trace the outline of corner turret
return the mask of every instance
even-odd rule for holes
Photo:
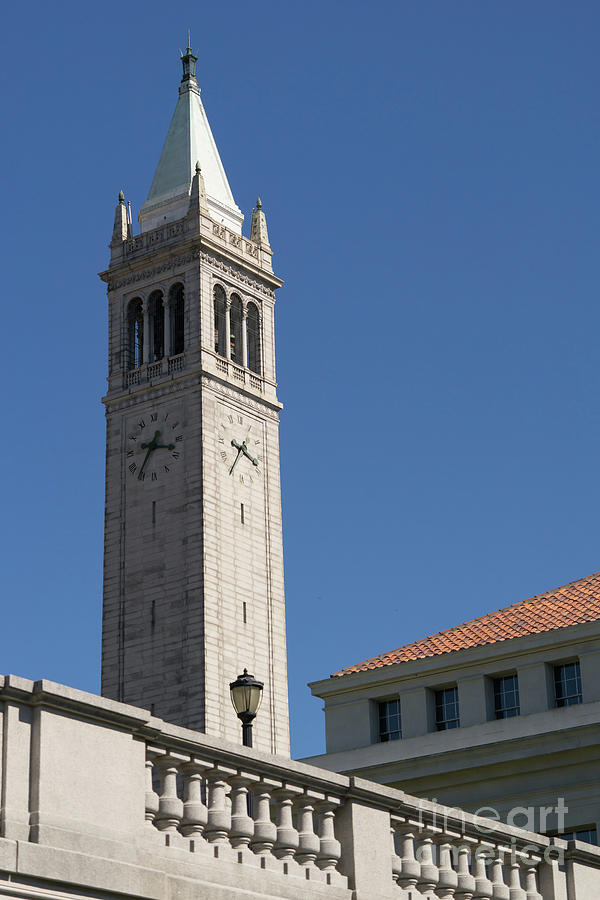
[[[118,201],[115,212],[113,232],[111,243],[121,243],[126,240],[130,235],[126,203],[123,191],[121,190],[118,197]]]
[[[262,209],[261,197],[257,197],[256,206],[252,213],[250,237],[250,240],[259,245],[263,251],[271,252],[265,215]]]
[[[193,215],[197,216],[201,214],[210,215],[207,202],[205,184],[201,169],[200,162],[197,160],[190,193],[189,215]]]

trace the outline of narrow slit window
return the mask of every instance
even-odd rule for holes
[[[231,299],[230,312],[230,359],[239,365],[245,366],[246,362],[243,358],[242,326],[243,316],[243,308],[241,298],[234,294]]]
[[[126,364],[128,370],[136,369],[142,365],[143,357],[143,315],[142,302],[141,298],[137,297],[130,301],[127,310],[127,355]]]
[[[244,505],[242,502],[240,505],[240,516],[241,524],[245,524],[244,511]]]
[[[248,360],[247,365],[249,369],[259,375],[261,375],[261,357],[260,334],[260,322],[258,308],[254,303],[249,303],[247,315],[247,332]]]
[[[151,362],[157,361],[163,358],[164,354],[164,315],[163,296],[161,291],[155,291],[150,295],[149,302],[150,345]]]
[[[247,625],[247,606],[246,601],[243,601],[243,623]]]
[[[225,291],[220,285],[216,285],[214,289],[214,348],[216,353],[222,357],[226,357],[226,347],[225,343],[226,337],[226,331],[225,324],[226,314]]]
[[[170,293],[170,301],[169,305],[170,321],[171,347],[167,349],[167,355],[178,355],[184,352],[184,300],[183,285],[179,283],[172,286]]]

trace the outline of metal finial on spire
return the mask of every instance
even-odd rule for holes
[[[190,29],[188,29],[188,35],[187,50],[191,52],[191,44]]]
[[[123,203],[125,202],[125,198],[123,190],[120,190],[118,197],[118,199],[119,203]]]
[[[195,170],[196,174],[200,174],[201,172],[201,168],[200,163],[198,160],[196,163]]]
[[[262,209],[262,205],[261,198],[259,197],[257,197],[256,205],[256,209],[258,210]]]
[[[190,32],[188,29],[188,44],[185,55],[181,53],[181,59],[183,67],[183,72],[182,81],[183,83],[191,81],[194,83],[196,82],[195,74],[195,70],[197,59],[192,50],[190,40]]]

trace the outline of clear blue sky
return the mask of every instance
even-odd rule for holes
[[[293,753],[304,756],[323,749],[322,712],[304,684],[352,663],[600,569],[598,533],[600,436],[598,267],[600,122],[598,105],[600,6],[597,2],[342,2],[184,4],[109,3],[9,4],[3,13],[3,214],[2,558],[3,614],[0,636],[0,670],[98,691],[103,511],[106,299],[96,273],[106,266],[115,199],[122,187],[137,211],[145,199],[177,96],[180,73],[178,54],[190,26],[203,98],[237,202],[247,214],[260,192],[268,219],[277,272],[286,280],[277,304],[278,376],[283,403],[281,440]]]

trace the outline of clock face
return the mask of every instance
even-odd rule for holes
[[[126,440],[126,465],[130,476],[139,482],[157,482],[167,478],[177,467],[183,455],[183,432],[180,412],[168,410],[147,411],[139,416],[129,424]]]
[[[243,486],[250,487],[261,479],[262,473],[263,451],[260,425],[253,419],[246,415],[221,407],[219,412],[220,416],[217,432],[217,452],[222,468],[235,483]]]

